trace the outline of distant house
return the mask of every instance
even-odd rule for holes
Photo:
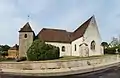
[[[16,44],[8,50],[8,54],[7,58],[16,58],[18,55],[19,51],[17,50],[19,50],[19,46]]]
[[[85,57],[97,55],[101,55],[104,54],[103,49],[101,45],[101,39],[100,35],[95,18],[93,15],[91,18],[90,18],[86,21],[80,26],[75,30],[73,32],[69,32],[65,30],[58,29],[54,29],[44,28],[35,36],[35,34],[30,25],[28,21],[24,26],[22,26],[24,27],[20,29],[19,34],[19,56],[22,57],[26,56],[26,53],[28,49],[31,45],[34,39],[34,37],[35,37],[44,41],[45,41],[46,44],[49,44],[59,47],[60,51],[60,56],[76,56]]]

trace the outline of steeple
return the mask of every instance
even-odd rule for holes
[[[23,27],[24,28],[21,28],[19,32],[33,32],[33,31],[28,21]]]
[[[30,26],[29,22],[28,22],[20,29],[19,34],[19,57],[27,57],[27,54],[26,53],[29,48],[31,45],[33,41],[34,37],[34,32]]]

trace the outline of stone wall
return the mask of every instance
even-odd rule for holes
[[[69,69],[78,67],[81,68],[92,66],[94,65],[94,66],[96,65],[103,64],[103,65],[107,63],[117,62],[119,60],[115,55],[113,56],[106,56],[103,58],[97,58],[99,57],[95,58],[87,59],[87,58],[83,60],[78,59],[70,60],[58,60],[44,61],[33,61],[35,62],[31,61],[19,62],[0,62],[0,69],[13,69],[28,70],[40,70],[55,69],[64,69],[68,68]]]
[[[26,53],[28,49],[31,45],[33,41],[33,32],[20,32],[19,35],[19,57],[26,57]],[[27,38],[25,38],[25,33],[27,36]]]

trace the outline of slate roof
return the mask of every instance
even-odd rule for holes
[[[31,29],[30,25],[28,21],[23,27],[24,28],[21,28],[19,32],[33,32],[32,27]]]
[[[93,17],[94,19],[94,16],[93,16],[90,18],[85,22],[78,28],[73,32],[67,32],[66,30],[54,29],[43,28],[38,34],[37,37],[42,40],[44,41],[51,42],[62,42],[66,43],[64,42],[68,43],[72,42],[74,40],[79,38],[83,36],[86,30],[89,25],[90,22]]]
[[[16,43],[14,46],[9,49],[10,50],[18,50],[19,48],[19,47]]]

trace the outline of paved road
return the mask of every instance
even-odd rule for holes
[[[75,75],[70,76],[56,77],[45,77],[48,78],[120,78],[120,67],[119,67],[115,66],[117,67],[112,67],[105,70],[103,70],[95,72],[83,74]],[[27,77],[23,76],[15,76],[3,74],[0,74],[0,78],[45,78],[43,77],[31,77],[25,76]]]

